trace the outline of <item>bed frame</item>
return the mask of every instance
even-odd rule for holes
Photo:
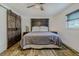
[[[49,30],[49,19],[33,19],[35,18],[31,19],[31,32],[32,30],[33,25],[34,26],[39,26],[37,27],[44,26],[48,27],[48,32]],[[53,44],[47,45],[38,45],[30,44],[32,45],[27,45],[24,47],[22,48],[24,49],[33,48],[37,49],[48,48],[61,48],[58,46]],[[51,32],[57,34],[59,33],[55,31],[54,31]]]

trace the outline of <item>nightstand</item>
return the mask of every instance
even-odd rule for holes
[[[58,32],[54,31],[50,31],[53,33],[58,34]]]
[[[23,36],[24,35],[30,32],[23,32]]]

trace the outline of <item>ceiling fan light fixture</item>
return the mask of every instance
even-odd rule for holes
[[[37,8],[40,8],[40,5],[36,5],[33,7]]]
[[[32,5],[27,7],[28,8],[34,7],[41,10],[42,12],[44,10],[43,5],[45,3],[37,3]]]

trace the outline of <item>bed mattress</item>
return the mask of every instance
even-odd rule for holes
[[[57,45],[57,46],[60,46],[61,45],[61,40],[58,34],[52,33],[51,32],[31,32],[23,36],[20,42],[21,47],[24,49],[29,47],[29,48],[33,48],[34,47],[35,48],[37,46],[42,48],[47,46],[49,48],[49,47],[52,47]],[[50,45],[50,46],[49,45]],[[49,46],[49,47],[48,46]]]

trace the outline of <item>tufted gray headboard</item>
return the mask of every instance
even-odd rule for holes
[[[31,30],[32,32],[32,27],[36,26],[41,27],[39,26],[44,26],[48,27],[48,31],[49,29],[49,19],[47,18],[35,18],[31,19]]]

